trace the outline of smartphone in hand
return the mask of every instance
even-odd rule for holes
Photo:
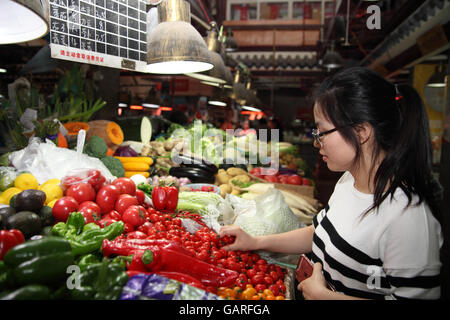
[[[308,278],[312,275],[313,271],[313,267],[314,268],[312,263],[306,256],[302,254],[297,265],[296,272],[296,278],[299,283],[304,280]],[[335,291],[336,291],[333,285],[327,282],[327,286],[330,290]]]

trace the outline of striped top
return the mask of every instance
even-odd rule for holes
[[[439,250],[443,242],[440,224],[433,216],[428,206],[423,202],[418,206],[411,206],[405,209],[408,199],[400,188],[395,193],[391,203],[390,196],[382,203],[377,212],[370,212],[363,219],[361,214],[373,204],[373,195],[361,193],[354,186],[354,180],[350,172],[345,172],[338,182],[328,204],[313,220],[315,230],[312,249],[312,261],[322,263],[325,279],[333,284],[337,291],[347,295],[372,299],[436,299],[440,297],[440,285],[439,278],[441,263],[439,257]],[[417,196],[413,196],[413,204],[417,203]]]

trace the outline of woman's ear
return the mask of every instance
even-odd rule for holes
[[[366,123],[363,123],[356,126],[355,125],[355,130],[357,134],[359,141],[360,144],[362,145],[369,141],[373,135],[373,128],[370,124]]]

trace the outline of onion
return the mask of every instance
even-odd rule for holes
[[[114,156],[125,157],[134,157],[138,156],[137,152],[135,150],[128,146],[120,146],[122,147],[118,147],[114,153]]]

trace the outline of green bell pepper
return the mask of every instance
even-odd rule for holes
[[[100,249],[104,239],[112,240],[124,232],[124,225],[123,221],[117,221],[101,229],[97,224],[91,223],[84,225],[84,218],[80,212],[74,212],[70,214],[66,223],[61,222],[52,227],[52,234],[63,237],[69,241],[72,249],[73,256],[83,255],[94,252]]]
[[[102,262],[88,265],[84,271],[80,275],[79,282],[80,280],[80,287],[71,290],[71,298],[77,300],[114,300],[119,298],[123,288],[127,282],[129,277],[126,272],[126,268],[124,266],[111,261],[107,258],[103,258]]]
[[[92,254],[82,255],[77,264],[81,268],[79,269],[83,272],[89,265],[99,263],[100,261],[100,259],[94,254]]]
[[[64,279],[66,276],[67,267],[73,264],[73,258],[71,253],[71,249],[69,241],[56,237],[49,236],[38,240],[28,241],[16,246],[7,252],[4,258],[4,263],[11,271],[14,283],[22,286],[30,284],[55,284]]]

